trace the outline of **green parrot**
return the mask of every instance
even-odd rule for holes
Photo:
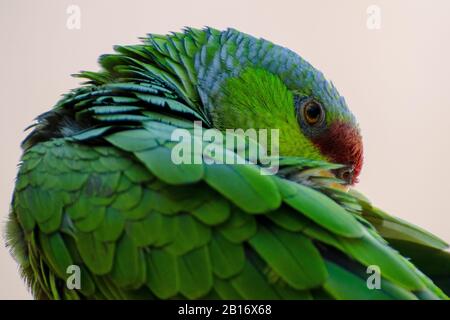
[[[148,34],[139,45],[115,46],[115,53],[101,56],[99,72],[84,71],[76,76],[86,79],[83,85],[62,97],[55,107],[37,118],[25,140],[7,225],[7,244],[18,263],[23,277],[36,299],[447,299],[450,292],[450,254],[445,251],[447,244],[430,233],[375,208],[364,196],[349,188],[357,182],[363,160],[362,138],[356,120],[335,88],[321,73],[294,52],[263,39],[258,39],[233,29],[226,30],[185,28],[182,32],[165,35]],[[223,133],[230,129],[278,129],[278,151],[267,152],[270,159],[278,158],[278,170],[270,173],[263,161],[244,158],[245,163],[174,163],[173,152],[180,144],[172,137],[177,130],[192,133],[199,122],[203,128]],[[271,144],[237,134],[232,138],[240,141],[244,151],[255,145],[262,150]],[[242,149],[224,148],[222,154],[227,159],[237,159]],[[185,155],[208,157],[194,148],[184,150]],[[189,141],[194,142],[204,139],[193,134]]]

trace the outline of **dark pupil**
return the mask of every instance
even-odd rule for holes
[[[342,177],[344,180],[348,180],[350,177],[350,172],[348,171],[346,171],[342,173]]]
[[[316,121],[319,119],[321,111],[320,107],[316,104],[313,103],[313,104],[308,105],[306,110],[307,116],[309,120]]]

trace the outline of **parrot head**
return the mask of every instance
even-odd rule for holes
[[[230,28],[222,37],[221,46],[214,55],[209,56],[200,54],[195,63],[198,73],[198,84],[200,96],[204,105],[211,115],[215,127],[221,129],[232,128],[279,129],[279,155],[284,156],[295,156],[327,161],[344,165],[341,169],[336,170],[334,174],[351,186],[355,183],[362,168],[363,156],[362,138],[355,118],[348,108],[343,97],[341,97],[332,83],[326,80],[321,72],[317,70],[295,53],[286,48],[275,45],[263,39],[257,39]]]

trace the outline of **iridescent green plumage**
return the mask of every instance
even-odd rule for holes
[[[329,187],[326,182],[333,179],[317,176],[317,171],[335,168],[302,134],[294,134],[302,143],[294,142],[290,133],[295,131],[289,125],[282,128],[287,146],[282,153],[279,175],[261,175],[258,164],[235,165],[229,164],[175,164],[171,161],[172,133],[177,128],[193,129],[193,120],[202,121],[204,127],[228,128],[233,122],[232,109],[218,109],[221,100],[232,108],[235,97],[221,91],[247,70],[253,75],[267,71],[275,86],[287,85],[285,95],[315,92],[330,109],[330,117],[355,122],[336,90],[311,66],[291,53],[264,40],[258,40],[233,30],[221,32],[210,28],[203,30],[192,29],[168,36],[149,35],[142,45],[116,47],[117,54],[100,57],[101,71],[80,73],[89,83],[67,95],[49,112],[41,116],[26,141],[16,184],[8,228],[9,243],[36,298],[65,299],[90,298],[104,299],[155,298],[285,299],[335,298],[340,299],[446,299],[449,291],[449,255],[443,250],[447,245],[432,235],[384,213],[354,192],[347,193]],[[81,290],[71,290],[66,287],[67,269],[71,264],[81,267]],[[366,267],[376,264],[381,270],[382,282],[380,290],[368,290]],[[256,127],[266,128],[272,124],[256,121]],[[226,156],[233,157],[236,150],[229,150]],[[283,94],[278,91],[272,94],[276,98]],[[292,103],[290,96],[286,96],[286,103]],[[295,171],[295,181],[289,179]]]

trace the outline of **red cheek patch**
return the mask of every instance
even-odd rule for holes
[[[340,122],[335,122],[323,134],[316,138],[312,139],[312,141],[326,157],[328,157],[330,161],[341,164],[353,167],[353,171],[352,184],[356,183],[362,168],[363,162],[363,149],[362,138],[357,128],[354,127],[346,123]]]

